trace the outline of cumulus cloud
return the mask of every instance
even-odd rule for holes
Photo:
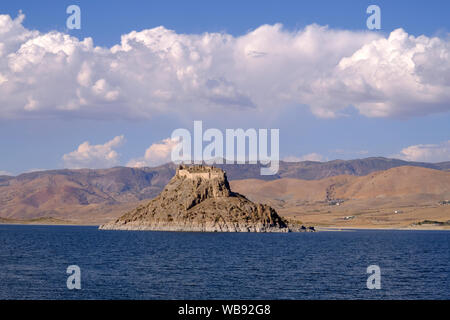
[[[317,153],[311,153],[299,157],[293,156],[289,156],[284,158],[283,161],[290,162],[311,161],[316,161],[321,162],[325,160],[325,158],[321,155]]]
[[[129,167],[148,167],[155,166],[167,163],[171,161],[171,153],[173,148],[178,144],[178,140],[176,139],[167,138],[157,143],[152,144],[146,151],[144,157],[130,160],[127,165]]]
[[[388,38],[374,40],[364,45],[350,56],[342,58],[328,79],[317,79],[311,85],[313,95],[308,99],[309,103],[329,112],[337,111],[350,104],[355,106],[361,114],[371,117],[406,116],[423,115],[437,112],[450,110],[450,42],[435,38],[429,38],[425,36],[416,37],[409,35],[402,29],[397,29],[390,34]],[[317,92],[322,92],[323,96],[318,101]]]
[[[63,157],[64,164],[66,168],[104,168],[111,167],[118,164],[119,160],[119,154],[113,149],[120,147],[124,143],[125,139],[123,135],[117,136],[104,144],[92,145],[87,141],[80,144],[75,151],[65,154]]]
[[[435,162],[439,162],[450,161],[450,140],[439,144],[425,144],[413,145],[408,147],[401,150],[400,154],[396,155],[395,156],[401,159],[412,161]]]
[[[413,37],[400,28],[386,37],[377,32],[336,30],[316,25],[293,31],[286,30],[279,24],[262,26],[239,37],[223,33],[181,34],[163,27],[131,32],[122,36],[120,43],[109,48],[96,46],[91,38],[79,40],[64,33],[54,31],[46,33],[26,29],[22,23],[25,15],[21,14],[14,19],[7,15],[0,16],[0,118],[47,117],[120,118],[149,118],[156,114],[165,113],[179,114],[249,109],[264,110],[295,104],[309,106],[314,114],[321,117],[334,117],[343,113],[350,104],[367,117],[416,116],[450,110],[450,41],[443,39],[423,36]]]

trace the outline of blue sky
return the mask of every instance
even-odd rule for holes
[[[416,61],[418,75],[425,85],[432,85],[436,96],[428,107],[429,92],[407,99],[410,82],[399,84],[393,77],[391,87],[399,86],[398,90],[407,92],[398,96],[389,89],[376,87],[384,96],[382,109],[373,111],[372,91],[356,93],[347,88],[341,92],[337,89],[349,84],[354,78],[345,79],[344,84],[326,84],[325,102],[321,93],[311,95],[281,90],[284,95],[294,95],[288,99],[270,100],[270,106],[261,106],[267,97],[259,96],[257,92],[289,85],[282,72],[268,71],[269,80],[254,84],[259,72],[246,78],[224,75],[219,67],[212,67],[211,72],[226,90],[233,90],[236,107],[203,105],[203,95],[183,96],[174,105],[154,103],[156,107],[142,116],[134,106],[137,100],[126,101],[120,97],[112,102],[101,102],[97,113],[85,112],[66,113],[43,106],[31,116],[17,111],[11,106],[11,114],[6,112],[5,103],[20,104],[19,99],[1,100],[0,113],[0,171],[15,174],[34,169],[50,169],[67,167],[125,165],[132,159],[143,159],[145,151],[152,145],[168,138],[173,130],[179,127],[192,128],[192,120],[204,120],[204,127],[231,128],[279,128],[281,158],[323,160],[360,158],[371,156],[395,156],[418,161],[449,161],[450,117],[450,101],[445,92],[449,84],[446,61],[433,61],[436,52],[448,51],[450,24],[448,17],[450,5],[447,1],[195,1],[13,1],[0,3],[0,13],[16,19],[19,9],[27,16],[20,24],[27,30],[37,30],[43,35],[56,31],[61,34],[66,33],[81,40],[91,36],[94,46],[109,48],[120,43],[122,35],[162,26],[178,35],[200,36],[206,33],[217,33],[240,39],[255,30],[261,30],[250,43],[254,46],[267,38],[265,34],[296,38],[298,32],[313,24],[328,26],[328,31],[313,30],[313,36],[322,37],[331,54],[341,41],[347,47],[348,35],[343,34],[327,39],[330,30],[346,30],[355,35],[355,48],[348,52],[344,49],[336,62],[311,59],[321,65],[330,63],[329,69],[370,42],[388,38],[392,31],[402,27],[407,36],[403,37],[405,48],[400,48],[399,52],[409,52],[408,36],[437,37],[442,43],[431,45],[424,59]],[[60,77],[65,71],[52,70],[54,63],[48,62],[51,76],[46,77],[45,67],[33,77],[49,84],[31,88],[24,101],[33,102],[41,91],[55,94],[55,106],[66,92]],[[99,82],[92,83],[114,95],[115,91],[135,96],[131,85],[128,90],[102,67],[94,67],[92,73],[104,74],[97,79],[106,79],[106,85]],[[311,78],[311,83],[323,83],[332,77],[338,80],[352,72],[366,79],[371,76],[370,70],[358,73],[361,67],[358,61],[353,61],[344,75],[324,69]],[[366,27],[366,9],[372,3],[381,7],[381,30],[372,32],[374,36],[358,34],[368,31]],[[79,4],[82,14],[82,30],[66,30],[66,10],[69,4]],[[73,153],[84,141],[89,141],[88,152],[94,153],[92,162],[83,162],[82,155]],[[308,63],[297,65],[295,60],[289,60],[298,71],[292,74],[293,79],[303,76],[309,81]],[[89,56],[80,58],[78,70],[86,63],[100,65],[102,56],[91,52]],[[124,140],[107,148],[95,148],[122,134]],[[147,50],[140,44],[132,48],[138,54],[128,57],[139,59]],[[112,151],[117,152],[112,161],[101,162],[103,153]],[[243,95],[255,103],[249,108],[242,107]],[[280,22],[284,28],[257,29],[264,25],[272,26]],[[385,65],[375,56],[371,61],[380,68]],[[22,43],[11,45],[11,53],[17,52]],[[18,74],[5,69],[3,73],[7,78]],[[23,71],[17,83],[25,83],[26,75]],[[222,54],[215,46],[213,58]],[[208,70],[195,76],[209,77]],[[394,73],[397,62],[389,60]],[[44,98],[45,103],[52,104],[53,100]],[[442,77],[433,75],[441,69]],[[109,109],[118,116],[108,116]],[[194,104],[200,108],[190,112]],[[143,69],[145,82],[145,73],[154,69]],[[281,62],[293,58],[287,55]],[[272,43],[274,47],[287,44]],[[0,55],[4,62],[8,57]],[[0,90],[2,72],[0,66]],[[334,96],[339,103],[333,104]],[[97,100],[87,101],[96,104]]]
[[[83,27],[80,31],[75,30],[71,33],[79,37],[93,37],[98,45],[109,46],[118,42],[121,35],[132,30],[139,30],[163,25],[180,33],[225,32],[235,35],[240,35],[263,24],[283,23],[287,28],[300,28],[313,23],[328,25],[333,28],[352,29],[366,29],[366,8],[372,4],[378,4],[382,10],[382,31],[389,32],[400,27],[415,35],[433,35],[439,32],[449,32],[450,24],[448,17],[450,3],[444,0],[416,1],[399,0],[395,1],[368,1],[358,0],[326,1],[322,0],[312,1],[259,1],[255,0],[243,1],[209,1],[205,0],[189,1],[142,1],[137,0],[119,1],[67,1],[43,0],[38,2],[18,0],[1,3],[1,12],[15,16],[20,9],[27,15],[25,26],[42,31],[58,30],[65,31],[66,7],[72,4],[79,5],[83,13]]]

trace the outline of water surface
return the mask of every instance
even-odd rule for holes
[[[343,232],[291,233],[286,234],[149,232],[129,231],[100,231],[95,227],[0,225],[0,299],[450,299],[450,284],[448,274],[450,270],[450,255],[449,251],[450,231],[409,231],[363,230]],[[369,291],[366,286],[366,267],[374,264],[380,266],[382,289]],[[81,269],[81,290],[68,290],[66,286],[66,268],[70,265],[78,265]]]

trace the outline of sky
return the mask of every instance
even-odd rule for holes
[[[392,157],[415,161],[437,162],[450,160],[450,20],[450,1],[133,1],[16,1],[0,2],[0,174],[13,174],[44,169],[77,168],[103,168],[121,165],[155,165],[168,161],[173,142],[169,137],[175,128],[193,130],[193,120],[202,120],[204,129],[275,128],[280,129],[280,158],[288,161],[350,159],[377,156]],[[81,30],[68,30],[66,8],[73,3],[81,8]],[[381,8],[381,30],[368,30],[366,9],[373,3]]]

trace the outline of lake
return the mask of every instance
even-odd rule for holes
[[[204,233],[117,231],[100,231],[95,227],[61,226],[0,225],[0,299],[450,299],[450,249],[450,231],[415,231],[367,230],[306,233]],[[69,290],[66,285],[67,275],[66,270],[69,265],[79,265],[81,272],[81,290]],[[369,265],[379,265],[381,272],[381,289],[368,290],[366,284],[369,275],[366,271]]]

